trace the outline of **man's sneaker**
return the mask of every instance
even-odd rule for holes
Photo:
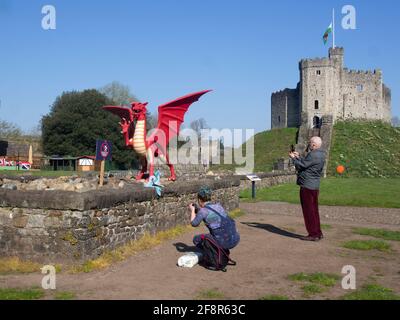
[[[301,240],[306,241],[318,241],[322,238],[318,237],[307,236],[304,236],[300,237]]]

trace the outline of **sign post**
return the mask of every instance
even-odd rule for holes
[[[104,140],[97,140],[96,143],[96,160],[101,160],[99,185],[102,186],[104,185],[104,177],[105,161],[107,160],[111,160],[112,158],[112,152],[111,154],[112,149],[112,145],[110,141]]]
[[[100,173],[100,178],[99,185],[102,186],[104,185],[104,175],[105,161],[103,160],[101,160]]]
[[[250,174],[252,175],[246,175],[247,178],[251,181],[252,185],[252,199],[255,199],[256,195],[256,181],[261,181],[261,179],[256,175],[254,174]]]

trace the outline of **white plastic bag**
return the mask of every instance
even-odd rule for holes
[[[179,258],[178,261],[178,266],[180,267],[191,268],[197,264],[200,260],[202,256],[202,254],[198,252],[189,252]]]

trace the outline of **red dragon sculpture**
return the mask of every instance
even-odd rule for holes
[[[171,139],[179,135],[180,127],[184,120],[184,116],[191,104],[197,101],[203,95],[212,90],[206,90],[199,92],[190,94],[167,103],[158,107],[158,124],[156,129],[147,138],[146,121],[146,107],[148,103],[132,102],[130,108],[119,106],[104,106],[103,109],[111,112],[121,118],[120,124],[125,141],[126,146],[132,148],[140,156],[142,168],[136,178],[138,180],[142,179],[147,170],[148,163],[150,165],[149,176],[154,176],[154,161],[156,157],[160,157],[168,165],[171,174],[169,180],[175,181],[176,177],[174,167],[169,160],[167,148]]]

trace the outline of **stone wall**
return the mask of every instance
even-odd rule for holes
[[[326,158],[325,163],[323,170],[323,176],[326,177],[326,173],[327,171],[330,154],[330,150],[332,141],[333,127],[333,118],[331,115],[327,115],[322,118],[322,123],[320,131],[320,136],[322,140],[322,149],[325,150],[326,154]]]
[[[284,128],[288,127],[287,125],[287,121],[286,92],[288,89],[282,91],[276,92],[271,95],[271,129],[280,128]]]
[[[74,260],[81,261],[96,257],[105,251],[113,249],[130,241],[138,239],[146,232],[152,233],[170,228],[180,224],[189,224],[189,215],[187,207],[190,202],[196,200],[196,193],[201,185],[207,184],[215,190],[214,195],[215,199],[221,202],[228,211],[238,207],[240,183],[238,178],[231,177],[218,180],[206,179],[190,182],[192,183],[177,182],[166,187],[163,198],[157,199],[152,189],[145,189],[140,185],[119,190],[93,191],[82,193],[63,191],[34,191],[0,190],[0,256],[14,256],[46,263],[63,262]]]
[[[175,172],[177,177],[181,180],[191,179],[194,177],[198,178],[199,177],[203,178],[206,176],[206,172],[205,167],[201,164],[173,164],[174,166]],[[160,170],[162,177],[166,178],[170,176],[170,170],[168,166],[164,164],[156,164],[155,166],[155,170]]]
[[[261,173],[257,176],[261,178],[261,181],[257,181],[256,184],[256,189],[269,187],[281,184],[290,183],[295,183],[296,181],[296,176],[295,172],[289,171],[285,171],[287,172],[281,172]],[[241,179],[240,190],[243,190],[251,188],[252,183],[244,176],[242,176]]]
[[[228,176],[199,179],[191,181],[189,185],[186,181],[176,182],[165,187],[163,198],[157,199],[153,190],[144,188],[140,185],[129,185],[119,190],[110,189],[104,190],[96,190],[80,193],[69,191],[25,191],[0,189],[0,256],[15,256],[44,263],[82,261],[95,258],[106,251],[114,249],[133,240],[139,239],[146,233],[153,233],[171,228],[178,225],[189,224],[188,204],[196,200],[199,187],[206,184],[214,190],[213,201],[219,201],[229,211],[239,207],[239,192],[251,187],[251,182],[244,176]],[[293,183],[297,180],[294,172],[273,172],[258,174],[262,180],[256,183],[257,188],[267,187],[284,183]]]
[[[299,107],[299,88],[294,89],[287,89],[272,94],[271,99],[271,129],[278,128],[295,127],[299,125],[300,120]]]
[[[337,118],[342,119],[357,119],[380,120],[387,122],[391,122],[391,113],[389,105],[383,91],[384,87],[382,83],[382,74],[380,70],[370,71],[363,71],[345,70],[342,77],[341,100],[339,101],[338,114]]]

